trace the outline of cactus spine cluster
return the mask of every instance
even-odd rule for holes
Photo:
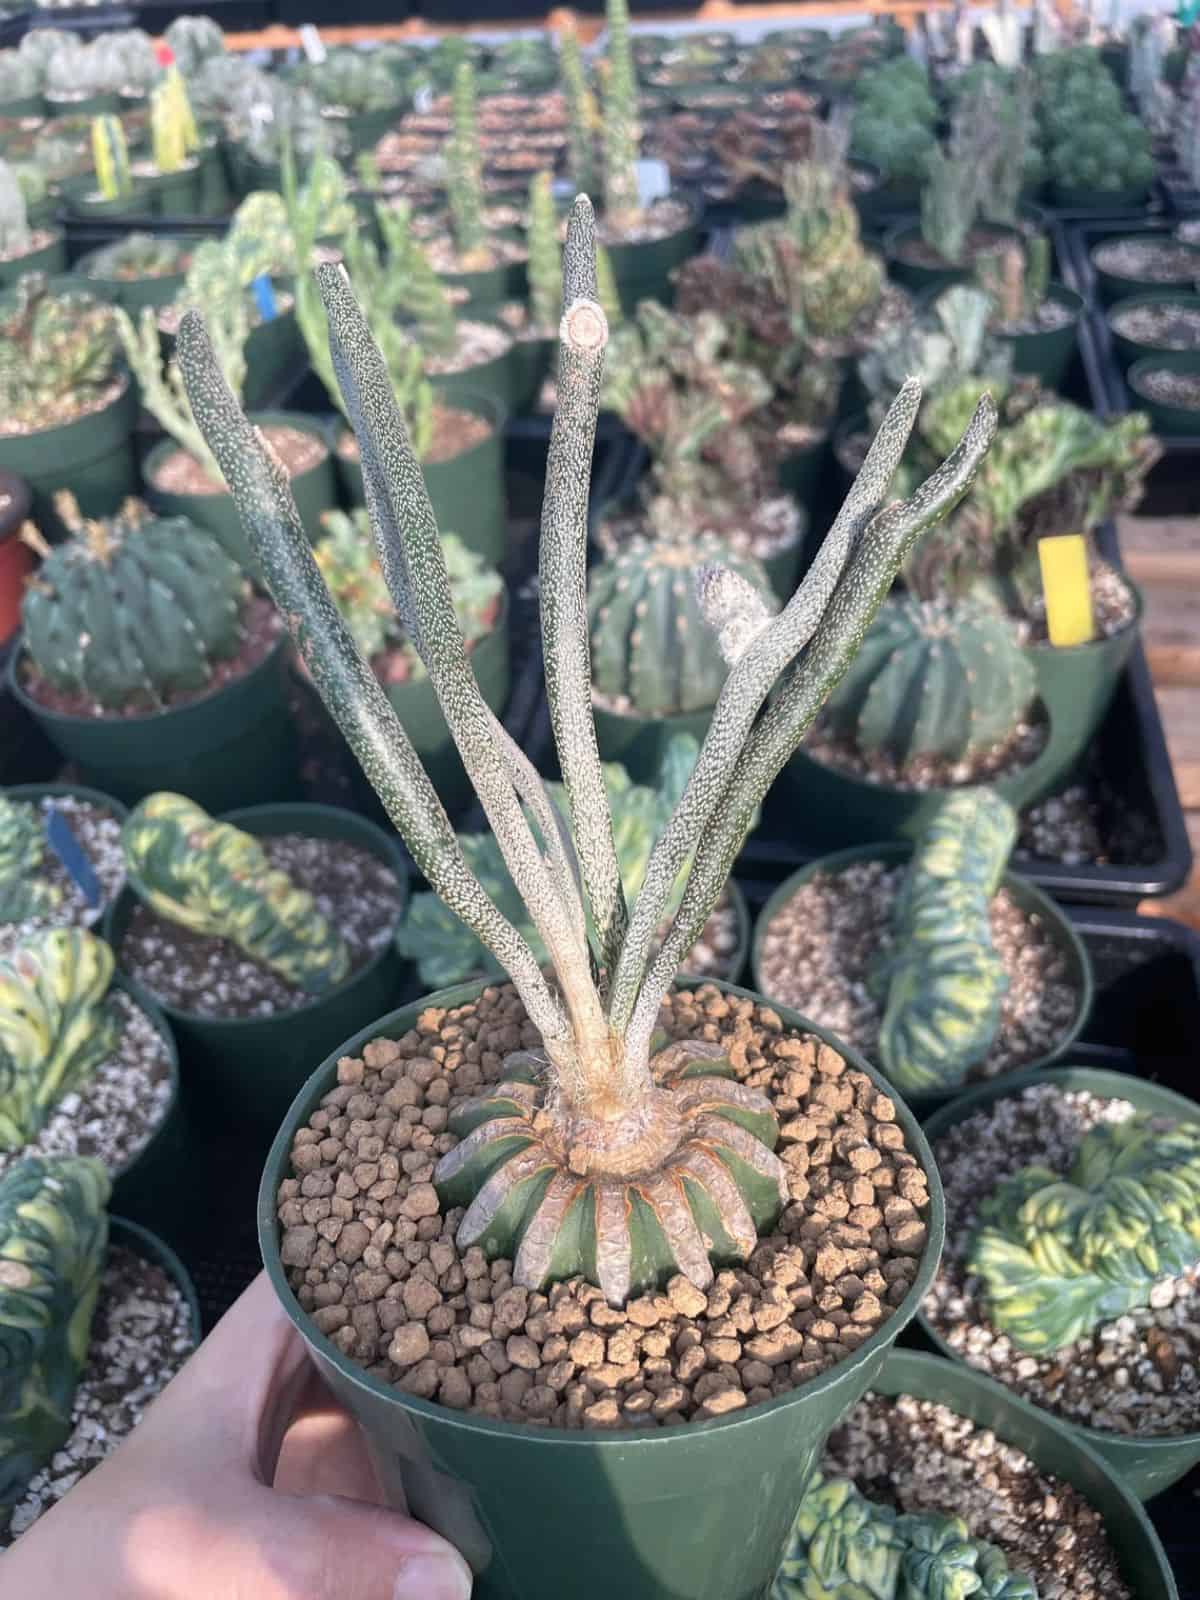
[[[44,858],[45,838],[41,817],[35,804],[12,800],[0,795],[0,924],[18,923],[51,912],[61,899],[61,892],[39,876]]]
[[[796,1515],[787,1552],[771,1590],[771,1600],[969,1600],[1037,1600],[1037,1590],[1028,1576],[1010,1571],[1004,1552],[987,1541],[973,1539],[963,1518],[928,1512],[903,1514],[865,1498],[850,1480],[825,1478],[819,1473],[813,1475]]]
[[[12,1166],[0,1179],[0,1522],[6,1523],[29,1482],[70,1436],[75,1390],[86,1364],[91,1324],[107,1249],[109,1180],[100,1162],[89,1158],[29,1158]]]
[[[119,118],[111,113],[93,117],[91,127],[91,145],[99,195],[106,200],[128,199],[133,194],[133,183],[124,128]]]
[[[607,46],[602,85],[603,184],[605,217],[609,228],[618,233],[636,223],[641,211],[636,165],[639,152],[638,94],[629,36],[629,20],[626,0],[607,0],[606,11]]]
[[[115,966],[109,945],[83,928],[54,928],[27,938],[0,965],[0,1149],[14,1150],[30,1142],[43,1127],[57,1102],[87,1082],[97,1065],[113,1053],[119,1033],[118,1019],[104,1004]]]
[[[1019,645],[1012,623],[994,608],[975,602],[922,601],[906,595],[888,598],[864,639],[860,651],[826,705],[828,724],[863,754],[882,753],[903,768],[919,757],[934,757],[960,763],[995,748],[1015,732],[1035,696],[1034,670]]]
[[[336,930],[316,909],[312,894],[296,886],[284,872],[273,868],[259,840],[232,825],[215,821],[192,801],[167,791],[147,796],[128,817],[122,829],[122,848],[131,885],[154,912],[196,933],[229,940],[295,986],[316,995],[340,983],[350,969],[350,952]]]
[[[157,518],[132,501],[111,519],[84,520],[71,496],[62,493],[55,503],[72,536],[66,542],[47,549],[43,563],[27,588],[22,607],[25,647],[39,674],[53,687],[108,709],[159,708],[178,692],[202,690],[209,684],[215,664],[235,654],[244,638],[241,614],[247,586],[240,570],[211,534],[182,518]]]
[[[533,327],[556,334],[561,306],[561,249],[558,236],[558,216],[553,196],[551,172],[544,171],[535,175],[530,184],[528,235],[528,267],[530,320]]]
[[[465,60],[455,71],[452,94],[453,133],[449,143],[446,185],[453,234],[461,270],[471,271],[490,266],[492,257],[487,242],[483,213],[482,156],[478,129],[477,90],[474,68]]]
[[[1149,1305],[1151,1289],[1158,1280],[1193,1272],[1200,1261],[1200,1123],[1172,1121],[1141,1111],[1124,1122],[1103,1122],[1084,1134],[1065,1177],[1039,1165],[1025,1168],[1000,1185],[980,1208],[980,1224],[968,1257],[968,1270],[983,1280],[989,1321],[1021,1348],[1050,1354],[1091,1335],[1103,1324]]]
[[[892,915],[892,944],[876,958],[870,976],[870,989],[883,1006],[879,1038],[880,1066],[904,1096],[946,1091],[962,1083],[970,1069],[984,1058],[999,1032],[1001,1004],[1010,984],[1007,971],[991,937],[990,907],[1018,833],[1016,815],[1005,799],[982,787],[949,795],[918,840]]]

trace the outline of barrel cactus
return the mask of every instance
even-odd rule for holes
[[[977,602],[924,601],[899,595],[885,601],[857,656],[827,702],[826,717],[833,732],[849,740],[861,754],[881,752],[903,767],[919,757],[936,757],[959,763],[992,750],[1015,732],[1035,697],[1035,671],[1020,647],[1012,625],[1000,612]]]
[[[13,1165],[0,1179],[0,1522],[6,1522],[29,1482],[70,1436],[74,1392],[86,1362],[91,1324],[107,1249],[109,1180],[100,1162],[89,1158],[30,1158]]]
[[[313,680],[431,886],[475,933],[511,979],[541,1046],[507,1056],[494,1092],[474,1105],[433,1175],[443,1206],[463,1206],[456,1240],[513,1261],[514,1281],[531,1288],[581,1271],[616,1305],[637,1286],[683,1273],[698,1287],[712,1283],[717,1263],[746,1257],[787,1194],[769,1099],[735,1080],[720,1048],[699,1040],[663,1045],[659,1008],[720,895],[764,793],[796,748],[894,579],[907,547],[964,493],[994,430],[994,409],[986,398],[959,448],[910,500],[881,508],[920,403],[919,384],[905,387],[829,537],[784,613],[774,618],[755,584],[724,566],[702,572],[700,615],[715,620],[730,667],[692,775],[653,852],[632,910],[625,901],[594,728],[586,598],[587,497],[608,325],[596,297],[594,217],[586,197],[578,197],[566,232],[556,414],[549,451],[538,577],[548,705],[572,818],[565,826],[534,767],[488,711],[456,623],[435,517],[379,351],[346,277],[337,267],[317,267],[338,374],[358,438],[374,535],[393,602],[421,651],[448,725],[548,959],[544,964],[474,877],[413,745],[329,599],[286,482],[228,387],[198,312],[184,318],[177,343],[192,405],[223,467],[274,598]],[[664,936],[663,915],[688,862],[685,886]]]
[[[644,717],[676,715],[713,707],[729,672],[717,640],[705,619],[696,585],[697,575],[708,565],[723,564],[743,577],[767,600],[771,592],[765,570],[752,558],[734,556],[716,536],[706,535],[687,543],[669,544],[636,536],[590,573],[588,598],[594,690],[601,704]]]
[[[50,912],[61,899],[61,891],[40,876],[44,856],[45,836],[41,818],[35,805],[0,796],[0,923],[17,923]]]
[[[11,1150],[27,1144],[39,1132],[62,1097],[79,1089],[116,1047],[119,1034],[119,1020],[105,1003],[115,964],[109,945],[82,928],[49,929],[22,942],[0,965],[0,1149]]]
[[[903,1095],[947,1090],[960,1084],[991,1047],[999,1030],[1001,1003],[1010,983],[991,936],[989,909],[1017,835],[1016,812],[995,792],[978,787],[949,795],[919,839],[892,916],[892,945],[878,956],[871,971],[870,989],[883,1008],[879,1042],[880,1066]]]
[[[52,687],[108,709],[158,708],[179,692],[202,690],[209,684],[215,664],[234,655],[243,643],[242,607],[248,589],[240,569],[211,534],[182,518],[159,518],[131,501],[112,519],[83,519],[71,495],[56,496],[56,508],[72,535],[65,543],[46,549],[43,564],[27,588],[22,607],[25,649],[41,677]]]
[[[1036,1353],[1051,1353],[1093,1334],[1100,1325],[1147,1306],[1156,1281],[1192,1272],[1200,1260],[1200,1122],[1173,1123],[1141,1111],[1124,1122],[1103,1122],[1085,1134],[1065,1177],[1039,1165],[1023,1169],[1000,1185],[980,1208],[980,1223],[968,1257],[968,1269],[983,1281],[989,1320],[1016,1345]]]
[[[259,840],[228,823],[216,822],[194,802],[170,792],[157,792],[140,802],[123,825],[121,840],[129,881],[147,906],[165,918],[202,935],[227,939],[302,990],[318,994],[340,983],[350,969],[350,952],[335,929],[317,912],[312,894],[296,886],[285,873],[273,868]]]

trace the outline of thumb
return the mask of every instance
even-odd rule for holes
[[[284,1591],[312,1600],[470,1600],[473,1579],[467,1563],[451,1545],[426,1526],[392,1511],[329,1495],[299,1498],[273,1493],[270,1504],[270,1539],[276,1553],[270,1566],[285,1580]]]

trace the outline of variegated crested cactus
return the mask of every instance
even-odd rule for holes
[[[892,916],[893,943],[874,961],[869,988],[883,1006],[879,1040],[880,1065],[891,1082],[905,1095],[945,1091],[962,1083],[970,1069],[986,1056],[999,1031],[1001,1004],[1009,986],[1008,974],[991,936],[990,906],[1017,836],[1016,812],[1001,796],[986,788],[971,788],[949,795],[919,838]]]
[[[107,1248],[109,1180],[101,1163],[89,1157],[30,1157],[12,1166],[0,1180],[0,1524],[5,1524],[29,1482],[63,1444],[71,1433],[73,1397],[86,1362],[91,1324]]]
[[[720,1049],[702,1042],[661,1045],[659,1008],[722,890],[757,806],[852,655],[911,543],[964,493],[990,441],[995,411],[985,399],[963,443],[909,501],[880,509],[920,400],[918,385],[904,389],[802,587],[775,619],[752,586],[721,567],[702,574],[701,605],[732,662],[694,771],[653,853],[632,909],[623,894],[593,720],[586,595],[587,495],[608,324],[596,299],[594,225],[590,203],[580,196],[572,210],[565,250],[557,399],[542,523],[540,587],[549,708],[573,822],[566,828],[533,767],[486,707],[455,620],[435,518],[380,355],[342,270],[318,268],[336,367],[359,440],[367,502],[386,580],[410,638],[417,642],[452,735],[554,972],[548,977],[519,931],[498,912],[468,868],[455,834],[404,729],[329,600],[282,470],[224,382],[199,314],[184,319],[178,345],[193,407],[221,464],[277,604],[311,676],[427,880],[508,972],[542,1044],[506,1060],[503,1081],[452,1125],[463,1139],[440,1163],[435,1178],[445,1205],[465,1204],[458,1241],[513,1258],[515,1281],[532,1286],[582,1271],[614,1303],[676,1271],[707,1285],[717,1261],[745,1257],[782,1205],[784,1189],[769,1102],[736,1081]],[[674,918],[655,954],[664,910],[686,861],[693,862]]]
[[[36,805],[0,796],[0,923],[14,923],[51,912],[61,899],[61,891],[40,876],[45,850],[44,828]]]
[[[228,940],[296,986],[316,995],[340,983],[350,968],[350,952],[336,930],[316,909],[312,894],[293,883],[286,873],[272,867],[260,840],[230,824],[215,821],[199,806],[183,796],[163,791],[147,796],[128,816],[122,828],[121,842],[130,885],[154,912],[194,932]]]
[[[1100,1325],[1147,1306],[1156,1281],[1194,1271],[1200,1260],[1200,1122],[1171,1123],[1144,1111],[1121,1123],[1101,1123],[1085,1134],[1065,1177],[1039,1165],[1025,1168],[1000,1185],[980,1208],[980,1223],[968,1257],[968,1269],[983,1281],[989,1321],[1017,1345],[1038,1354],[1051,1353],[1092,1335]]]
[[[119,1020],[105,1003],[114,968],[114,958],[107,943],[82,928],[53,928],[24,940],[0,965],[0,1150],[14,1150],[28,1144],[39,1132],[62,1097],[83,1087],[99,1064],[113,1053],[119,1036]]]

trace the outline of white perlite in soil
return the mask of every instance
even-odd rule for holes
[[[819,871],[782,904],[766,926],[758,966],[763,992],[770,999],[796,1009],[875,1061],[882,1012],[867,988],[867,972],[877,953],[891,945],[891,910],[906,869],[862,861],[834,874]],[[1038,916],[1022,911],[1003,888],[991,901],[992,936],[1011,982],[1002,1004],[1000,1031],[985,1060],[968,1074],[968,1079],[987,1078],[1024,1066],[1050,1052],[1074,1023],[1080,1000],[1063,956]]]
[[[148,1144],[168,1111],[171,1095],[169,1047],[151,1019],[126,992],[113,989],[107,1001],[123,1021],[115,1052],[99,1064],[81,1089],[64,1096],[53,1109],[47,1122],[32,1142],[13,1151],[0,1151],[0,1177],[14,1164],[30,1156],[91,1156],[101,1160],[111,1175],[116,1173]]]
[[[994,1543],[1005,1553],[1011,1570],[1034,1579],[1040,1600],[1133,1600],[1099,1514],[1072,1485],[1042,1472],[1027,1455],[942,1405],[905,1395],[891,1399],[869,1393],[831,1435],[821,1469],[827,1474],[852,1478],[864,1495],[903,1511],[962,1516],[972,1536]]]
[[[92,927],[119,892],[125,880],[124,860],[120,845],[121,824],[111,812],[72,796],[44,796],[37,804],[44,820],[53,808],[63,813],[100,883],[103,898],[100,906],[92,908],[49,846],[45,847],[41,876],[61,891],[60,901],[48,915],[31,917],[21,923],[0,923],[0,957],[7,955],[28,937],[50,927],[65,926]]]
[[[88,1361],[76,1391],[72,1412],[72,1433],[47,1466],[34,1476],[14,1510],[9,1530],[0,1533],[0,1550],[9,1546],[131,1433],[152,1401],[180,1369],[194,1348],[190,1307],[177,1285],[162,1269],[121,1246],[110,1246],[93,1319]],[[3,1586],[3,1565],[0,1561],[0,1590]]]
[[[1125,1435],[1161,1435],[1200,1430],[1200,1267],[1180,1279],[1162,1279],[1150,1292],[1151,1307],[1100,1326],[1093,1335],[1042,1358],[1021,1350],[988,1323],[981,1281],[965,1268],[980,1204],[999,1184],[1025,1166],[1037,1164],[1065,1174],[1086,1131],[1103,1121],[1123,1122],[1135,1114],[1132,1103],[1045,1084],[1004,1099],[950,1129],[934,1146],[946,1202],[946,1245],[937,1276],[923,1304],[925,1315],[949,1345],[968,1363],[1005,1383],[1025,1398],[1070,1421]]]

